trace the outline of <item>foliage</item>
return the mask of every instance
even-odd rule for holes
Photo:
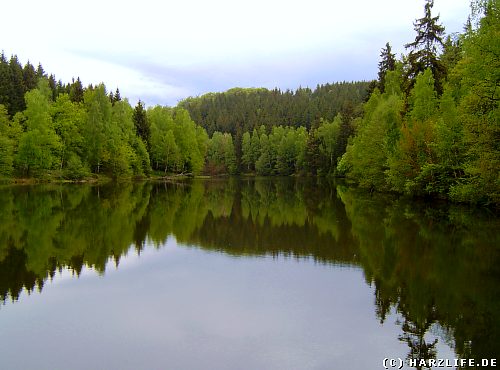
[[[390,189],[416,196],[436,196],[462,202],[499,205],[500,201],[499,95],[500,45],[498,35],[500,29],[499,0],[486,0],[473,3],[475,27],[470,23],[464,35],[447,38],[444,44],[442,40],[444,29],[437,24],[438,17],[431,17],[430,12],[433,2],[429,0],[425,6],[426,16],[415,23],[417,34],[416,42],[406,45],[412,49],[409,56],[403,58],[403,78],[397,75],[398,68],[386,74],[385,94],[374,91],[364,107],[364,115],[357,128],[357,132],[337,168],[361,185],[372,189],[383,190]],[[400,96],[400,86],[406,87],[407,96]],[[444,53],[440,57],[437,48],[444,45]],[[390,102],[387,88],[393,93]]]
[[[40,79],[38,88],[26,93],[26,110],[24,114],[26,121],[26,131],[20,136],[19,143],[19,147],[16,160],[21,171],[26,175],[38,174],[42,171],[56,168],[60,162],[60,156],[62,149],[62,145],[60,137],[56,134],[50,112],[50,93],[47,80]]]
[[[500,32],[500,1],[496,0],[477,2],[477,11],[485,15],[478,22],[478,28],[468,32],[463,43],[464,57],[457,65],[458,72],[462,77],[460,89],[462,96],[458,104],[459,116],[463,123],[464,139],[466,146],[466,158],[464,162],[464,168],[465,174],[459,183],[451,188],[451,198],[462,201],[473,200],[473,201],[500,204],[500,198],[500,92],[498,87],[500,82],[500,41],[498,36]]]
[[[439,24],[439,16],[432,17],[432,8],[434,4],[434,0],[427,0],[424,7],[425,11],[424,17],[416,20],[414,24],[414,28],[417,34],[414,41],[405,45],[406,48],[411,50],[408,56],[408,68],[407,72],[408,84],[408,88],[412,88],[417,76],[424,71],[429,68],[432,72],[435,78],[435,87],[439,94],[442,92],[441,82],[445,75],[445,70],[442,62],[438,57],[439,48],[443,46],[443,36],[445,30],[443,26]]]
[[[255,173],[261,175],[287,175],[344,176],[371,190],[395,191],[417,196],[432,196],[463,202],[499,205],[500,199],[499,95],[499,0],[473,0],[472,15],[463,34],[445,35],[438,16],[432,16],[433,0],[425,0],[424,17],[415,21],[416,40],[407,44],[408,54],[397,61],[388,42],[381,51],[377,82],[347,82],[319,85],[315,89],[301,88],[294,91],[234,88],[222,93],[211,93],[181,101],[177,107],[146,107],[140,100],[133,109],[118,89],[108,94],[104,84],[84,88],[79,78],[66,85],[45,72],[40,63],[36,69],[30,62],[23,66],[15,56],[0,55],[0,171],[2,177],[57,175],[75,179],[101,173],[115,177],[148,175],[152,169],[164,173],[198,174],[202,172],[217,174]]]
[[[137,134],[143,141],[149,149],[151,148],[150,139],[151,130],[150,125],[148,121],[146,111],[143,102],[139,100],[134,110],[133,115],[133,120],[135,128]]]
[[[375,90],[365,107],[365,115],[359,123],[356,135],[348,146],[347,150],[338,166],[339,171],[348,172],[348,176],[358,182],[361,186],[372,189],[386,189],[386,183],[385,173],[388,169],[387,159],[394,152],[401,128],[403,103],[401,94],[397,92],[391,93],[390,85],[393,74],[389,74],[386,83],[386,93],[382,94]]]
[[[289,90],[283,91],[276,89],[270,90],[262,88],[256,89],[250,89],[234,88],[222,93],[211,93],[196,97],[190,97],[180,102],[179,106],[188,110],[193,120],[206,129],[209,135],[216,131],[230,133],[240,141],[243,132],[251,132],[263,125],[271,132],[273,126],[296,127],[302,126],[309,129],[318,125],[321,118],[330,121],[341,111],[343,106],[350,102],[356,105],[361,103],[367,95],[369,82],[341,82],[330,84],[319,85],[313,90],[306,88],[300,88],[294,91]]]
[[[378,77],[379,89],[382,92],[384,92],[385,84],[385,77],[388,71],[393,71],[396,67],[396,60],[395,56],[392,52],[392,49],[389,43],[386,43],[385,48],[381,50],[380,58],[381,59],[378,65],[379,67]]]
[[[214,174],[226,173],[230,174],[234,174],[237,172],[237,168],[235,150],[232,137],[229,133],[222,133],[215,131],[208,143],[207,156],[207,172]]]
[[[241,162],[243,166],[245,166],[247,171],[249,172],[252,165],[254,166],[255,164],[252,157],[252,152],[251,135],[249,132],[245,132],[242,137],[242,149]]]
[[[313,132],[318,141],[319,145],[319,151],[322,156],[322,166],[321,170],[323,174],[334,174],[337,162],[339,158],[339,153],[337,149],[337,144],[340,138],[341,116],[337,115],[333,122],[321,121],[320,126]]]

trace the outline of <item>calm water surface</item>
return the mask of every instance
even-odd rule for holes
[[[459,358],[490,359],[500,357],[500,220],[494,213],[444,204],[419,203],[378,195],[371,195],[340,185],[319,183],[309,179],[236,179],[165,183],[116,184],[104,186],[68,185],[2,187],[0,193],[0,369],[383,369],[382,361],[385,357],[406,359]]]

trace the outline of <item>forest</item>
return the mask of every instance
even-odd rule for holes
[[[134,108],[117,91],[108,93],[104,84],[83,86],[79,78],[65,84],[45,72],[40,63],[36,69],[29,61],[23,66],[15,56],[0,55],[0,178],[35,178],[45,180],[94,178],[98,176],[121,177],[181,174],[227,174],[292,175],[342,177],[371,191],[394,192],[422,197],[435,197],[460,202],[494,205],[500,204],[499,86],[500,82],[499,0],[474,0],[471,4],[471,14],[461,34],[446,35],[438,17],[432,14],[433,0],[426,0],[423,17],[414,21],[415,39],[404,46],[407,52],[397,59],[389,42],[381,50],[377,81],[342,82],[319,85],[313,90],[301,87],[294,91],[262,88],[236,88],[223,92],[187,98],[174,107],[159,106],[147,107],[140,100]]]

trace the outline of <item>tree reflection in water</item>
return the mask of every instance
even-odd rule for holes
[[[392,309],[401,315],[399,339],[409,346],[408,359],[435,359],[438,340],[425,338],[432,328],[438,326],[445,340],[453,345],[458,357],[477,358],[495,358],[499,347],[500,309],[499,217],[487,212],[446,204],[432,204],[369,194],[339,184],[321,183],[314,179],[269,179],[240,179],[196,180],[171,183],[132,183],[101,186],[75,185],[11,186],[0,191],[0,300],[16,301],[21,291],[41,291],[46,280],[52,278],[58,269],[69,268],[77,277],[86,265],[103,275],[110,258],[117,266],[132,246],[139,254],[147,245],[160,249],[171,235],[181,244],[238,256],[286,256],[299,259],[309,257],[322,264],[358,266],[363,269],[367,283],[375,287],[375,313],[382,324]]]

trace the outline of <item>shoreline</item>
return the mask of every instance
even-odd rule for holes
[[[294,174],[286,176],[273,175],[267,176],[261,176],[254,173],[244,173],[236,175],[223,174],[213,175],[207,175],[177,174],[162,176],[145,176],[111,177],[104,175],[98,175],[76,180],[56,178],[0,178],[0,186],[27,185],[71,184],[94,185],[102,185],[112,183],[139,182],[144,181],[183,181],[189,179],[220,179],[237,178],[246,179],[269,178],[269,179],[282,177],[293,178],[312,178],[324,180],[344,180],[346,185],[354,187],[371,194],[389,195],[417,200],[422,200],[442,203],[443,202],[456,205],[462,205],[474,208],[481,208],[493,210],[498,210],[500,206],[494,203],[486,204],[462,202],[454,202],[447,198],[439,197],[430,195],[426,196],[417,196],[391,191],[380,191],[373,189],[368,189],[360,186],[354,182],[348,180],[344,177],[327,177],[307,175],[300,175]]]

